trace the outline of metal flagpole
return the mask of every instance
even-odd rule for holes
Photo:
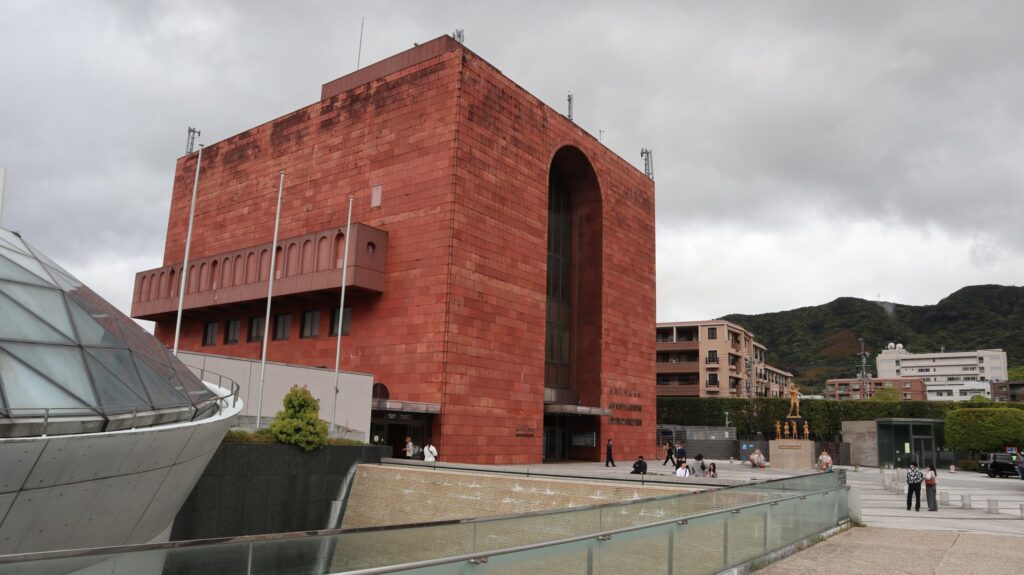
[[[285,172],[281,170],[278,196],[270,264],[266,313],[263,329],[263,337],[261,359],[261,365],[256,428],[260,428],[261,420],[267,349],[271,326],[270,318],[273,286],[276,273],[276,253],[279,229],[279,225]]]
[[[183,264],[181,276],[181,283],[179,291],[179,297],[173,351],[174,356],[178,356],[180,333],[183,311],[183,305],[187,283],[186,283],[188,272],[190,248],[196,204],[198,186],[200,175],[200,170],[203,148],[200,144],[197,160],[192,195]]]
[[[345,235],[342,278],[340,293],[339,314],[337,332],[336,361],[335,368],[334,397],[331,418],[331,425],[332,429],[336,429],[336,410],[339,391],[339,380],[342,334],[344,321],[344,309],[347,275],[347,264],[349,249],[350,231],[352,215],[353,196],[350,194],[349,199],[348,214]]]

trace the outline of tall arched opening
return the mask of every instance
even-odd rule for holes
[[[603,219],[600,186],[592,164],[578,148],[567,146],[558,150],[553,157],[549,173],[548,199],[547,271],[545,342],[545,407],[544,458],[548,460],[571,459],[600,459],[600,447],[598,443],[600,400],[602,305],[602,225]]]

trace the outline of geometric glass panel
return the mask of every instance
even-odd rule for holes
[[[0,292],[0,339],[14,339],[40,342],[61,343],[74,343],[74,342],[27,311],[4,294]]]
[[[38,261],[21,253],[0,246],[0,256],[5,258],[28,270],[53,287],[58,287],[50,275]]]
[[[115,318],[122,314],[87,287],[83,285],[73,290],[67,291],[68,301],[76,303],[96,321],[115,337],[120,339],[122,336],[117,322]]]
[[[27,254],[30,252],[19,237],[10,231],[0,228],[0,239],[9,244],[12,248]]]
[[[0,247],[2,247],[25,253],[24,250],[20,249],[16,246],[8,242],[0,236]]]
[[[95,382],[101,405],[106,411],[115,410],[119,408],[140,408],[149,409],[149,402],[131,390],[118,378],[98,361],[90,355],[86,354],[86,362]]]
[[[15,281],[48,287],[52,287],[48,282],[11,261],[3,257],[0,257],[0,279]]]
[[[49,289],[0,281],[0,290],[10,297],[60,331],[70,339],[74,340],[74,334],[64,303],[64,299],[61,291],[54,289]]]
[[[88,405],[98,405],[80,350],[77,346],[56,346],[25,343],[4,342],[0,345],[6,351],[19,359],[65,390],[79,398]]]
[[[82,402],[20,362],[4,351],[0,349],[0,377],[3,381],[4,391],[11,409],[43,408],[60,409],[54,415],[68,413],[67,408],[86,407]],[[12,415],[16,416],[39,415],[41,411],[30,413],[14,411]],[[88,411],[92,410],[74,410],[73,412]]]
[[[142,382],[155,406],[185,405],[190,403],[183,395],[178,393],[170,386],[167,378],[163,378],[156,374],[144,361],[139,361],[139,356],[134,356]]]
[[[147,404],[151,404],[147,393],[139,378],[135,364],[132,360],[130,352],[124,349],[100,348],[93,348],[85,347],[87,359],[96,361],[115,376]]]
[[[123,343],[116,337],[94,320],[94,318],[70,299],[68,299],[67,303],[78,334],[79,343],[83,345],[95,345],[123,347]]]

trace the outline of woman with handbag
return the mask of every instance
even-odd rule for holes
[[[924,473],[924,481],[926,492],[926,496],[928,511],[937,511],[937,501],[936,497],[937,485],[937,473],[933,465],[930,463]]]

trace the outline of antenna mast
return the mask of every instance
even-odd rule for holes
[[[571,121],[573,120],[573,101],[574,95],[570,91],[567,96],[568,110],[567,118]]]
[[[357,70],[360,69],[361,59],[361,50],[363,39],[363,34],[365,19],[365,17],[362,17],[361,20],[359,41],[357,55]]]
[[[461,44],[464,44],[464,29],[456,29],[452,36],[455,41]]]
[[[653,180],[654,178],[653,153],[652,149],[642,148],[641,151],[641,156],[644,161],[644,172],[647,177]]]
[[[200,136],[201,134],[200,130],[196,129],[189,125],[188,129],[188,133],[186,149],[186,155],[193,153],[196,138]]]

